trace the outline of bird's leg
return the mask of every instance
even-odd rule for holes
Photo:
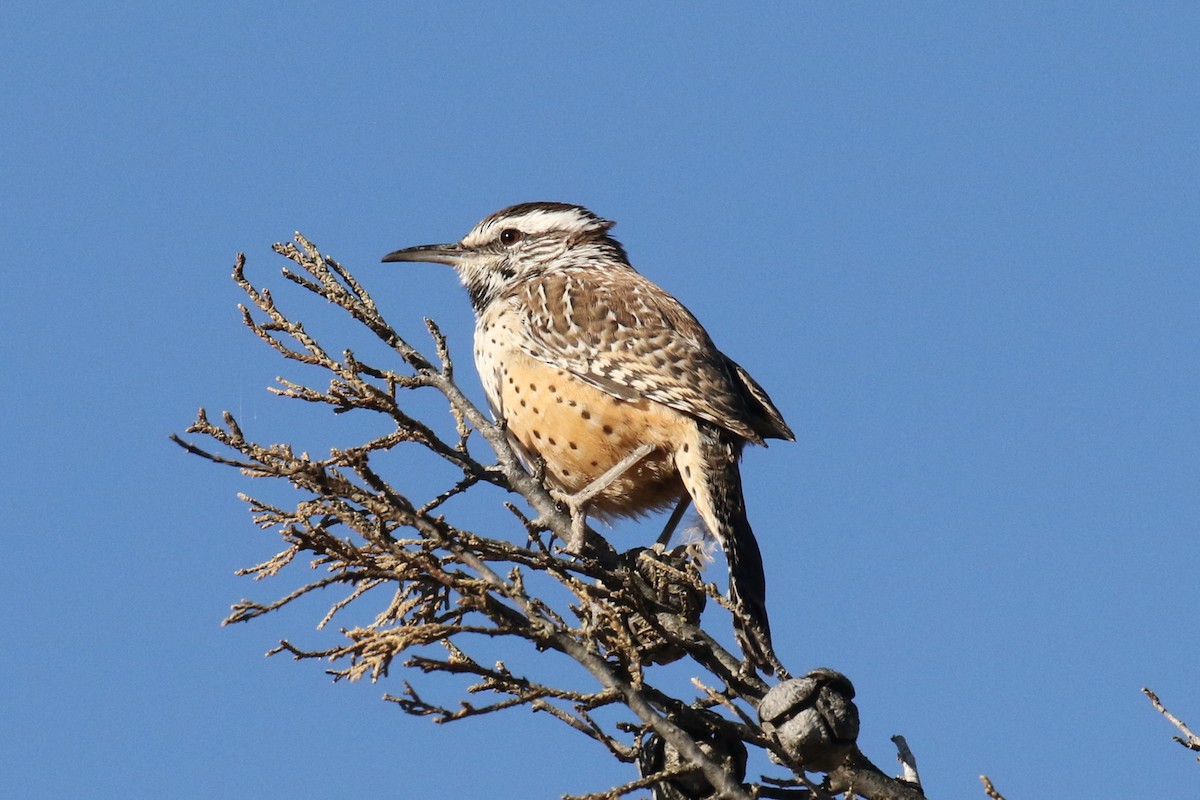
[[[562,499],[568,507],[572,520],[571,541],[567,542],[568,550],[578,553],[581,549],[586,535],[586,510],[588,505],[595,497],[608,488],[627,471],[652,451],[654,447],[649,444],[643,444],[575,494],[564,495]]]
[[[587,486],[571,496],[571,502],[581,507],[609,487],[629,469],[652,451],[654,447],[649,444],[643,444],[630,453]]]
[[[657,544],[665,548],[669,542],[674,532],[686,511],[691,503],[691,496],[685,493],[681,498],[673,511],[657,541]]]

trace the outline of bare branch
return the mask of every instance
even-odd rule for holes
[[[843,765],[828,774],[824,787],[835,793],[852,793],[873,800],[924,800],[924,794],[921,788],[890,777],[873,765],[856,747],[852,754]]]
[[[706,604],[731,610],[723,595],[702,579],[691,550],[659,547],[618,553],[548,491],[538,465],[527,471],[503,430],[475,407],[454,382],[454,366],[446,338],[432,320],[425,321],[435,355],[428,358],[390,327],[365,289],[346,269],[297,233],[294,241],[273,248],[290,263],[282,272],[289,285],[321,297],[359,323],[399,361],[382,367],[319,341],[266,289],[255,288],[245,276],[245,257],[239,254],[232,276],[249,301],[241,307],[243,324],[285,360],[325,376],[326,385],[280,376],[271,392],[337,414],[366,413],[387,424],[386,432],[316,459],[297,444],[254,442],[230,413],[214,424],[201,408],[186,437],[170,437],[188,452],[256,479],[272,479],[295,490],[294,505],[241,495],[258,527],[276,531],[285,543],[279,554],[238,573],[261,580],[306,566],[321,573],[271,601],[241,600],[224,623],[247,622],[330,588],[340,587],[315,628],[371,607],[371,613],[342,629],[336,645],[308,648],[284,639],[271,652],[327,662],[334,680],[384,679],[395,664],[408,672],[399,694],[384,696],[405,711],[443,724],[522,708],[548,715],[600,744],[619,762],[638,761],[643,737],[654,736],[676,761],[640,778],[586,798],[615,798],[666,782],[705,782],[712,798],[826,797],[775,738],[764,734],[755,714],[769,687],[700,626]],[[887,777],[854,748],[853,756],[828,775],[826,788],[877,800],[922,797],[919,786]],[[795,774],[789,783],[747,785],[711,748],[711,737],[739,743],[745,769],[744,745],[765,749]],[[462,504],[448,502],[483,485],[495,486],[524,503],[503,502],[516,519],[498,513],[484,532],[470,531],[443,515]],[[499,638],[519,644],[534,666],[546,650],[563,655],[578,668],[548,680],[522,665],[523,675],[480,657],[482,643]],[[414,501],[404,482],[430,462],[451,466],[453,473],[429,500]],[[676,686],[658,685],[654,666],[688,658],[702,676]],[[435,425],[412,414],[414,392],[439,394],[448,414]],[[450,701],[424,696],[417,678],[435,673],[463,683]],[[478,433],[495,463],[482,463],[470,453],[470,438]],[[517,529],[516,541],[501,532],[503,522]],[[570,552],[556,550],[554,541],[569,543]]]
[[[987,775],[981,775],[980,779],[983,784],[986,795],[993,800],[1005,800],[1004,796],[997,791]]]
[[[896,734],[890,738],[897,748],[897,759],[900,763],[902,768],[901,780],[919,787],[921,783],[915,757],[908,745],[904,736]]]
[[[1174,741],[1195,752],[1200,752],[1200,738],[1181,720],[1172,714],[1160,701],[1157,695],[1148,688],[1143,688],[1142,692],[1148,697],[1155,709],[1159,711],[1165,718],[1181,732],[1183,736],[1172,736]],[[1196,761],[1200,761],[1199,756]]]
[[[684,765],[678,765],[671,768],[665,769],[643,778],[623,784],[606,791],[584,795],[564,795],[562,800],[615,800],[640,789],[652,788],[661,782],[696,772],[696,768]]]

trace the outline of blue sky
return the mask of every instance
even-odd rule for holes
[[[467,299],[447,270],[377,263],[398,246],[457,239],[485,214],[516,201],[578,201],[613,220],[637,267],[688,304],[720,345],[770,390],[799,439],[746,454],[747,501],[765,553],[777,646],[793,669],[833,666],[854,680],[864,724],[860,745],[886,769],[892,733],[906,734],[932,797],[982,797],[976,776],[987,772],[1008,797],[1190,796],[1198,768],[1138,692],[1147,684],[1183,719],[1200,719],[1196,612],[1200,461],[1200,234],[1200,12],[1193,3],[785,4],[754,10],[707,4],[266,4],[180,9],[147,3],[7,3],[0,12],[0,234],[9,276],[1,293],[5,463],[1,507],[5,544],[0,795],[19,797],[468,797],[527,798],[598,790],[631,777],[584,739],[522,713],[439,728],[379,700],[399,683],[331,685],[319,665],[261,657],[283,635],[319,647],[337,632],[315,632],[316,603],[249,626],[217,627],[232,601],[284,594],[302,575],[257,585],[231,574],[274,553],[273,535],[255,530],[234,493],[261,488],[185,455],[166,440],[202,406],[235,411],[252,434],[314,444],[331,438],[329,416],[271,397],[263,389],[286,368],[239,326],[229,266],[243,249],[255,283],[271,283],[280,263],[268,247],[299,229],[361,277],[402,332],[421,342],[421,316],[437,318],[466,365],[472,324]],[[327,306],[293,300],[315,327],[343,333]],[[657,530],[623,524],[612,536],[625,547],[646,542]]]

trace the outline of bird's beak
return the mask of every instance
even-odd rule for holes
[[[464,253],[464,248],[458,243],[415,246],[398,250],[388,254],[382,258],[382,262],[420,262],[439,263],[454,266],[458,265]]]

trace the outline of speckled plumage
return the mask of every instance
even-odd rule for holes
[[[654,448],[589,502],[588,512],[599,517],[633,516],[671,506],[688,493],[702,519],[721,544],[729,560],[731,596],[750,625],[737,624],[739,644],[760,667],[770,670],[770,639],[761,556],[745,513],[737,461],[745,444],[771,438],[791,439],[793,435],[763,389],[738,365],[717,349],[703,327],[681,303],[633,269],[619,243],[607,234],[612,224],[581,207],[555,203],[527,203],[499,211],[482,221],[458,243],[411,248],[391,254],[385,260],[434,261],[455,266],[476,309],[475,361],[495,417],[504,421],[514,445],[527,461],[543,460],[548,480],[567,493],[578,493],[645,443]]]

